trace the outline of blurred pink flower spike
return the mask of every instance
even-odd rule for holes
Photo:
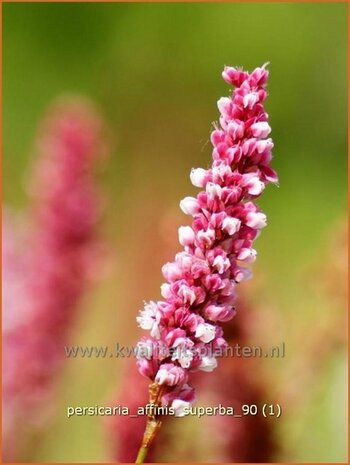
[[[64,357],[63,345],[76,313],[79,300],[87,289],[90,279],[98,276],[102,246],[97,233],[97,224],[100,217],[102,204],[100,195],[96,188],[93,173],[95,163],[106,154],[102,121],[89,103],[78,99],[61,100],[55,104],[41,128],[39,140],[39,158],[34,160],[34,168],[30,188],[30,192],[33,202],[29,211],[26,237],[16,244],[10,243],[9,225],[5,224],[3,240],[5,253],[3,257],[4,276],[3,319],[3,358],[4,458],[8,461],[21,456],[28,430],[42,421],[42,412],[48,412],[52,403],[54,377]],[[13,280],[22,292],[13,292]]]

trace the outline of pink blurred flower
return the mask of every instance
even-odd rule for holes
[[[16,231],[9,232],[9,226],[6,216],[3,240],[4,247],[3,262],[4,276],[3,319],[4,323],[3,346],[3,398],[4,420],[3,446],[5,460],[12,460],[21,456],[28,430],[42,422],[51,410],[53,393],[52,386],[55,375],[64,357],[63,345],[66,340],[68,331],[76,313],[78,301],[87,288],[89,281],[97,275],[101,258],[101,245],[98,239],[96,227],[101,211],[101,199],[95,187],[93,176],[94,163],[105,153],[102,137],[102,123],[89,103],[77,100],[57,102],[42,126],[39,139],[39,158],[35,161],[34,172],[30,185],[33,207],[30,211],[30,223],[25,234],[25,249],[23,250],[22,238],[15,243]]]

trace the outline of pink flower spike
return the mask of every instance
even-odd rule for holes
[[[256,255],[253,243],[267,223],[266,216],[254,201],[264,192],[267,183],[277,183],[277,175],[270,166],[273,144],[269,136],[271,130],[263,103],[267,95],[266,88],[268,73],[265,65],[250,73],[231,67],[225,67],[222,75],[225,81],[235,87],[230,97],[221,97],[218,102],[220,126],[215,125],[210,137],[212,145],[212,165],[207,170],[202,168],[192,169],[190,176],[192,184],[202,190],[194,197],[185,197],[180,203],[181,210],[192,217],[192,224],[179,227],[179,242],[185,249],[176,255],[175,262],[166,264],[162,269],[166,282],[160,287],[163,300],[157,301],[156,310],[144,311],[138,322],[168,347],[171,357],[161,358],[153,355],[151,360],[143,359],[139,366],[142,375],[149,371],[150,384],[150,402],[159,405],[168,405],[171,401],[177,415],[182,416],[194,398],[184,397],[185,387],[192,372],[197,371],[212,372],[218,364],[212,349],[225,347],[226,343],[221,323],[231,320],[235,314],[236,285],[252,277],[251,269],[240,265],[255,261]],[[152,430],[155,434],[160,425],[160,418],[149,418],[145,441]]]

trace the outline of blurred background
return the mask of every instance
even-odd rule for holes
[[[110,154],[98,171],[98,183],[105,199],[100,235],[108,246],[107,263],[97,282],[90,286],[79,303],[79,311],[69,330],[69,343],[86,345],[133,344],[141,334],[134,319],[144,300],[157,299],[162,278],[160,266],[177,252],[177,226],[188,223],[177,207],[180,199],[195,192],[189,181],[190,168],[209,165],[211,151],[208,141],[212,122],[218,119],[216,100],[230,91],[220,76],[224,65],[241,66],[248,71],[270,61],[269,97],[266,104],[275,144],[273,166],[280,176],[280,187],[269,186],[259,203],[268,217],[268,225],[257,242],[258,260],[253,266],[254,279],[241,288],[249,342],[267,347],[285,342],[286,356],[282,359],[245,360],[245,371],[264,387],[260,403],[281,403],[283,416],[261,429],[271,428],[276,446],[268,460],[290,462],[341,462],[347,460],[346,375],[347,233],[346,229],[347,117],[346,54],[347,6],[339,3],[111,4],[9,4],[3,4],[3,195],[4,205],[18,212],[30,207],[24,183],[37,156],[36,147],[37,130],[52,101],[68,93],[88,98],[95,104],[107,127]],[[67,405],[105,405],[109,402],[119,403],[118,393],[122,386],[139,384],[122,359],[76,359],[66,359],[55,381],[55,405],[49,422],[34,435],[21,454],[22,462],[100,462],[117,460],[118,428],[108,433],[110,428],[100,416],[66,418]],[[193,419],[183,419],[176,426],[171,448],[158,457],[171,463],[192,458],[178,446],[187,440]],[[214,440],[204,458],[198,455],[196,460],[221,460]],[[227,383],[235,386],[235,378],[227,376]]]

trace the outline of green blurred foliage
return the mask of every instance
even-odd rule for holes
[[[131,228],[150,228],[157,217],[176,207],[180,198],[194,191],[189,182],[188,174],[191,167],[208,165],[210,154],[208,140],[211,124],[218,116],[215,101],[228,93],[228,86],[219,78],[223,65],[238,65],[248,69],[270,61],[269,98],[267,102],[275,144],[273,164],[280,176],[280,188],[269,187],[260,204],[268,215],[269,226],[258,241],[259,260],[254,266],[255,276],[264,276],[259,296],[274,301],[275,310],[285,322],[286,332],[277,336],[293,345],[300,330],[307,336],[317,318],[329,309],[312,295],[306,278],[312,263],[322,263],[325,246],[334,223],[346,210],[347,85],[346,78],[346,5],[339,3],[311,3],[109,4],[5,3],[3,7],[3,141],[4,202],[18,208],[26,204],[23,179],[31,160],[35,157],[34,141],[37,126],[51,101],[65,92],[87,95],[98,104],[110,128],[113,144],[113,153],[104,176],[105,189],[110,199],[106,219],[108,233],[114,241],[120,265],[131,269],[118,289],[112,281],[97,292],[98,312],[93,303],[76,339],[84,343],[98,343],[95,331],[107,332],[113,338],[113,325],[133,324],[136,308],[129,304],[133,281],[136,264],[132,270],[125,259],[141,244],[126,242]],[[282,440],[288,444],[290,434],[296,434],[289,453],[281,460],[345,461],[345,422],[332,423],[333,408],[321,408],[322,403],[316,397],[297,428],[290,426]],[[38,456],[43,461],[97,461],[105,459],[105,451],[95,418],[68,423],[61,412],[53,431]],[[97,404],[113,383],[110,364],[99,362],[91,374],[91,362],[65,375],[72,384],[70,390],[62,388],[62,406],[76,402]],[[323,378],[324,398],[334,398],[339,381],[338,371],[330,368]],[[157,258],[149,265],[154,276],[144,297],[157,298],[160,276]],[[118,321],[113,292],[121,293],[117,305],[125,304],[129,315]],[[291,357],[302,356],[301,349],[293,347]],[[156,211],[151,215],[141,214],[143,208]],[[101,310],[103,304],[109,308],[104,315]],[[272,381],[278,384],[278,373]]]

